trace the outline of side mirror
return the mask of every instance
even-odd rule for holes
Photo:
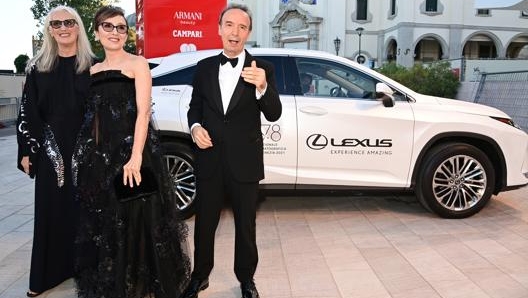
[[[393,95],[394,91],[388,86],[384,83],[377,83],[376,86],[376,98],[381,101],[385,107],[392,107],[395,105],[395,101]]]

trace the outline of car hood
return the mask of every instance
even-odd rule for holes
[[[441,105],[443,109],[448,110],[459,113],[471,114],[489,116],[499,117],[506,118],[510,118],[507,114],[500,110],[496,108],[486,105],[459,100],[417,94],[416,98],[416,102],[422,104],[436,104]]]

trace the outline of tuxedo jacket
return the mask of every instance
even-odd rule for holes
[[[187,114],[189,128],[195,123],[198,123],[207,130],[212,140],[213,147],[205,149],[200,149],[195,145],[195,175],[199,178],[209,178],[220,163],[228,167],[235,179],[241,182],[253,182],[262,180],[264,176],[263,151],[263,137],[261,131],[261,112],[269,122],[278,120],[282,111],[282,107],[276,85],[273,65],[266,61],[253,57],[246,51],[245,56],[244,67],[250,67],[251,61],[256,60],[257,67],[263,68],[266,72],[267,88],[265,93],[260,99],[256,99],[256,86],[246,82],[240,77],[229,103],[226,113],[224,114],[220,88],[218,77],[220,64],[220,55],[209,57],[198,62],[193,82],[193,91],[189,110]]]

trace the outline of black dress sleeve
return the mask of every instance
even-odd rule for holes
[[[38,99],[38,88],[36,81],[37,72],[34,67],[27,75],[23,90],[22,98],[17,119],[16,125],[18,149],[17,168],[24,172],[21,161],[24,156],[29,156],[29,160],[31,164],[29,176],[34,179],[36,166],[38,161],[37,157],[40,146],[43,126],[41,118],[39,114],[37,105]]]

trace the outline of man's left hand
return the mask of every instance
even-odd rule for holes
[[[257,67],[256,62],[257,61],[253,60],[250,67],[244,67],[241,74],[242,78],[247,82],[255,85],[258,91],[261,93],[265,90],[267,84],[266,79],[266,74],[264,70],[265,69],[259,68]]]

